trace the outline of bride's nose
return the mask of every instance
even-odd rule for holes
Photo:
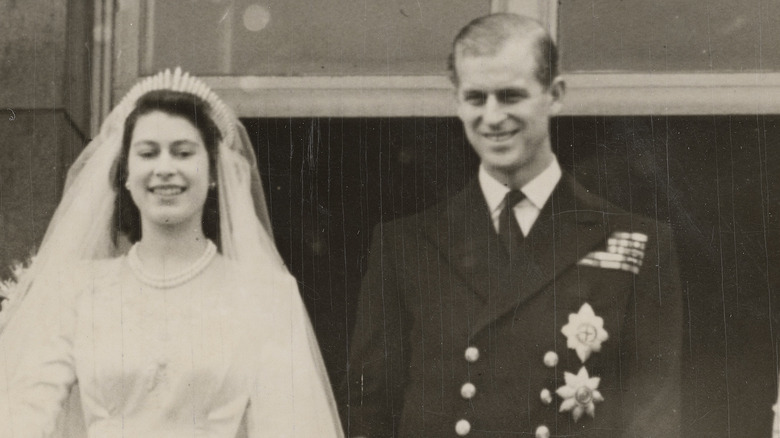
[[[154,172],[155,176],[162,177],[167,177],[173,175],[175,171],[174,163],[170,154],[162,153],[158,157],[155,163]]]

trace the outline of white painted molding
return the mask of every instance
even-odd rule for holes
[[[562,115],[677,115],[780,114],[780,73],[701,73],[679,74],[563,74],[568,85]]]
[[[406,117],[413,116],[426,117],[455,116],[455,98],[452,86],[447,78],[438,76],[361,77],[310,77],[306,78],[272,77],[205,77],[205,81],[242,117]]]
[[[111,110],[112,70],[113,54],[112,54],[114,2],[106,0],[93,0],[93,28],[91,58],[91,63],[90,124],[88,136],[96,136],[102,122]]]

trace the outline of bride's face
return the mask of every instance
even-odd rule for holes
[[[126,186],[140,212],[142,229],[151,226],[173,227],[178,226],[196,227],[200,230],[204,204],[208,193],[210,173],[208,155],[200,132],[186,119],[159,111],[154,111],[138,118],[133,131],[128,154],[127,168],[128,174]]]

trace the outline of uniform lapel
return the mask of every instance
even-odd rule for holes
[[[444,259],[448,261],[453,271],[467,286],[469,292],[477,295],[479,305],[488,302],[492,290],[496,290],[498,279],[496,268],[505,263],[503,250],[493,228],[488,208],[477,179],[475,177],[462,192],[450,199],[445,208],[441,209],[436,223],[432,224],[428,234],[438,233],[439,250]]]
[[[439,208],[435,221],[429,223],[427,233],[431,241],[436,243],[443,259],[447,260],[452,270],[466,285],[466,290],[477,298],[468,300],[472,305],[469,331],[472,336],[503,315],[515,309],[536,294],[542,292],[555,278],[571,268],[595,247],[605,242],[607,237],[605,215],[612,207],[599,198],[590,195],[565,172],[519,251],[510,258],[504,251],[490,219],[489,211],[477,179],[473,179],[462,192],[450,199],[444,208]]]
[[[504,255],[496,265],[487,268],[495,277],[491,285],[497,286],[489,288],[489,305],[476,313],[470,334],[475,334],[503,315],[513,311],[535,295],[549,289],[555,278],[574,266],[582,258],[595,247],[603,243],[607,237],[604,218],[604,205],[598,205],[597,200],[587,195],[584,190],[568,174],[564,174],[516,256],[508,257]]]

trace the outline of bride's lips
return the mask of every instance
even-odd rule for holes
[[[186,189],[185,187],[176,185],[162,185],[158,186],[148,187],[149,192],[157,195],[166,196],[174,196],[183,193]]]

